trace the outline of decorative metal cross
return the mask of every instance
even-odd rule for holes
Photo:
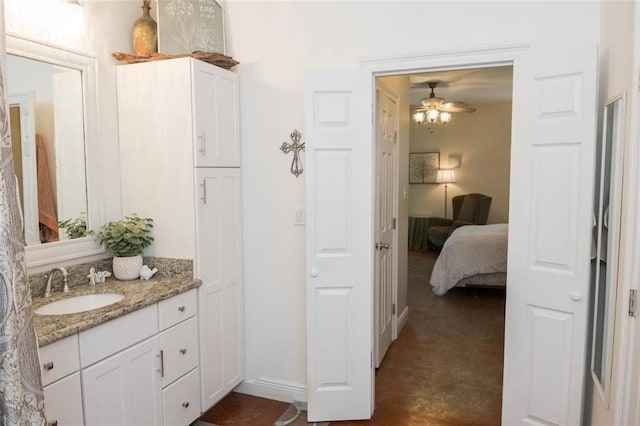
[[[297,129],[294,129],[290,135],[290,139],[294,142],[292,143],[283,142],[279,149],[286,154],[293,151],[293,158],[290,170],[292,174],[296,176],[296,178],[303,173],[303,166],[301,160],[299,156],[299,151],[304,151],[305,147],[305,143],[300,144],[300,142],[302,135]]]

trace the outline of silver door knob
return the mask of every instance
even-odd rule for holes
[[[376,249],[380,250],[385,249],[389,249],[390,246],[389,243],[379,242],[381,243],[376,243]]]
[[[573,291],[570,296],[572,300],[576,302],[581,300],[582,299],[582,295],[581,292],[577,291]]]

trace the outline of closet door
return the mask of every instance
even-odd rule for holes
[[[192,60],[192,85],[194,120],[194,155],[196,167],[240,167],[238,96],[238,76],[234,73],[198,60]]]
[[[199,289],[199,303],[201,344],[202,406],[204,411],[217,402],[236,385],[241,381],[244,375],[243,302],[241,251],[241,199],[240,168],[198,168],[196,172],[197,190],[198,198],[196,211],[198,232],[196,274],[204,283]]]

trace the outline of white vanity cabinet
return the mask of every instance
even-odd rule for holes
[[[187,426],[200,416],[200,391],[197,301],[197,290],[193,289],[55,342],[40,349],[47,421],[52,425],[120,425],[152,425]]]
[[[154,218],[154,243],[145,253],[151,256],[194,259],[194,276],[204,283],[198,290],[201,402],[202,411],[207,410],[242,381],[244,374],[244,324],[241,243],[241,182],[238,129],[238,77],[233,72],[190,58],[181,58],[120,66],[117,70],[119,133],[123,213],[133,213]]]
[[[41,374],[45,398],[45,414],[47,421],[47,425],[69,425],[78,426],[84,424],[82,405],[82,399],[79,368],[80,369],[78,341],[78,335],[73,335],[55,342],[50,345],[44,347],[40,350]]]

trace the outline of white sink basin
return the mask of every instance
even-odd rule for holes
[[[92,294],[67,298],[51,303],[42,306],[34,311],[35,313],[41,315],[62,315],[83,312],[107,306],[116,303],[124,298],[125,295],[109,293],[105,293],[103,294]]]

